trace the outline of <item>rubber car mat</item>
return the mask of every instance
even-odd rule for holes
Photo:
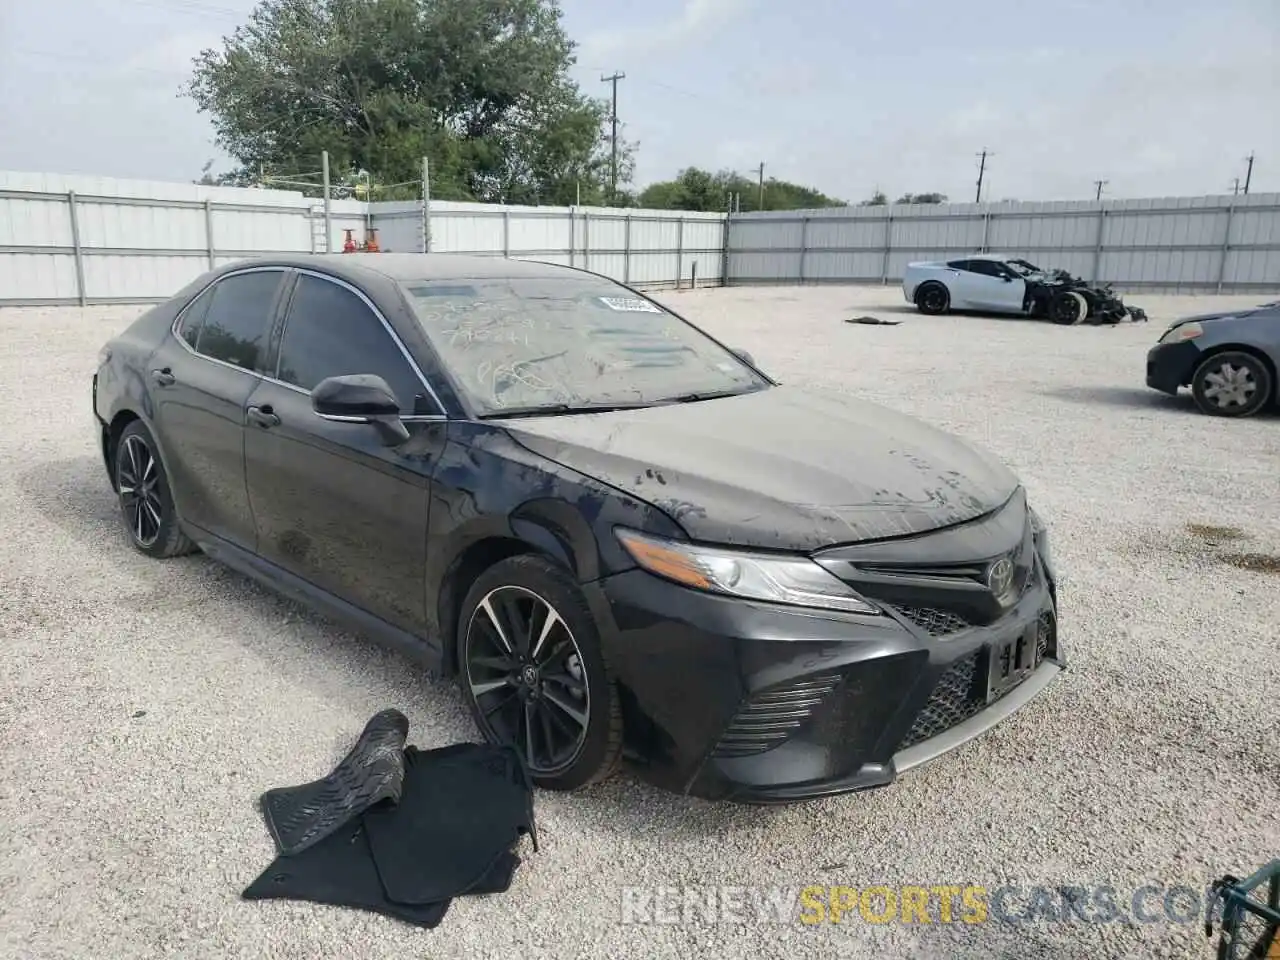
[[[241,895],[246,900],[287,899],[360,909],[393,917],[420,927],[433,928],[441,922],[449,907],[449,899],[420,904],[399,904],[388,899],[373,862],[365,829],[361,823],[353,823],[330,834],[297,855],[278,856]],[[474,895],[505,892],[509,888],[521,858],[507,850],[467,894]]]
[[[389,899],[406,904],[423,904],[443,900],[472,890],[524,833],[530,834],[537,850],[531,787],[527,771],[514,749],[484,744],[458,744],[425,752],[409,746],[405,752],[405,779],[401,803],[370,809],[363,818],[375,866]]]
[[[370,719],[353,747],[332,772],[322,779],[298,786],[271,789],[261,795],[260,806],[278,853],[282,855],[297,855],[351,821],[373,805],[385,800],[398,801],[402,792],[404,776],[404,751],[409,725],[407,717],[397,709],[380,711]]]

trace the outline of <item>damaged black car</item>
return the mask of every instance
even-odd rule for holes
[[[1061,672],[1057,584],[1047,531],[1017,477],[994,456],[932,426],[858,398],[788,386],[645,294],[584,270],[497,258],[399,254],[351,254],[238,261],[204,275],[104,346],[91,388],[96,431],[125,532],[139,552],[160,559],[198,550],[413,656],[458,682],[478,728],[489,741],[516,747],[537,785],[569,791],[603,779],[627,760],[642,777],[678,792],[764,804],[888,785],[901,773],[967,742],[1026,705]]]

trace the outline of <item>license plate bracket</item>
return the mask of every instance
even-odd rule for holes
[[[1000,698],[1024,681],[1038,666],[1037,638],[1034,626],[1016,635],[991,644],[987,649],[987,678],[986,701],[989,704]]]

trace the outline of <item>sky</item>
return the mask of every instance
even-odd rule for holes
[[[692,166],[777,176],[855,203],[875,193],[941,192],[954,201],[975,200],[979,151],[989,150],[982,200],[1087,199],[1105,179],[1104,197],[1155,197],[1230,193],[1250,153],[1257,154],[1250,192],[1280,191],[1280,0],[987,0],[881,0],[562,0],[565,28],[578,45],[574,77],[591,96],[608,96],[602,74],[623,71],[618,90],[622,137],[638,143],[636,181],[639,187]],[[243,21],[254,0],[0,0],[0,169],[180,181],[196,180],[207,160],[226,170],[233,162],[214,144],[211,123],[179,92],[195,56]]]

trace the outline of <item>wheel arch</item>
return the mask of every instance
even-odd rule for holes
[[[445,570],[436,604],[441,646],[441,672],[444,677],[456,676],[458,669],[456,638],[462,605],[471,586],[484,572],[500,562],[516,556],[528,555],[541,556],[571,570],[564,556],[547,549],[545,541],[540,544],[517,536],[493,534],[471,542],[454,556]]]

